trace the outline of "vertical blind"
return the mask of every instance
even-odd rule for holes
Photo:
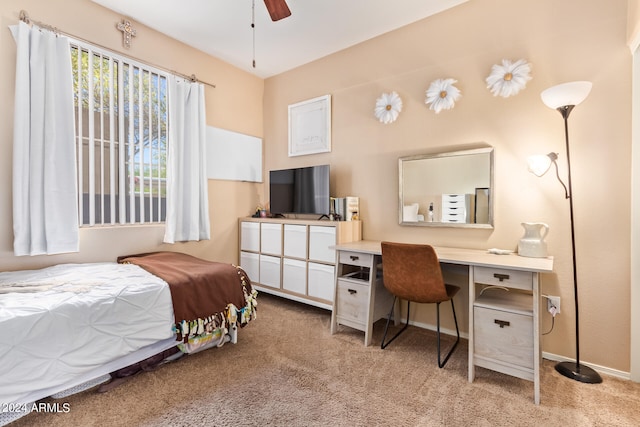
[[[75,40],[71,40],[71,52],[73,71],[78,171],[79,220],[81,226],[157,223],[165,222],[166,214],[166,178],[168,103],[167,74],[161,71],[129,59]]]

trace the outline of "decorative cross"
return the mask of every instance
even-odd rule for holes
[[[123,35],[123,44],[126,49],[130,48],[132,37],[136,37],[136,30],[132,28],[131,22],[123,19],[122,23],[118,23],[116,26],[119,31],[122,31]]]

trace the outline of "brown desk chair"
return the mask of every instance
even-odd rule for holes
[[[382,265],[384,285],[389,292],[394,295],[394,301],[389,314],[382,339],[381,348],[383,349],[402,333],[408,327],[410,312],[410,303],[435,303],[437,307],[437,337],[438,365],[441,369],[446,363],[458,344],[460,337],[453,301],[453,296],[459,291],[459,287],[444,283],[439,261],[433,248],[429,245],[382,242]],[[449,300],[451,302],[457,335],[457,339],[442,362],[440,348],[440,303]],[[407,300],[407,321],[403,328],[385,344],[385,340],[395,304],[397,299]]]

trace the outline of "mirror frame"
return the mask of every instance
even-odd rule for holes
[[[405,226],[447,227],[460,228],[494,229],[494,206],[495,192],[494,171],[495,167],[494,162],[494,148],[490,146],[482,146],[484,147],[436,153],[415,155],[400,157],[398,161],[399,182],[398,215],[399,224]],[[488,223],[460,223],[438,222],[431,222],[423,221],[415,222],[403,221],[404,196],[403,191],[403,168],[404,162],[414,160],[435,159],[449,157],[478,154],[484,154],[489,153],[489,177],[490,183],[489,206],[489,219]]]

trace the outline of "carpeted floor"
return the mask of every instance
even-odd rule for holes
[[[414,426],[640,426],[640,384],[605,376],[603,384],[596,385],[583,384],[566,379],[555,372],[552,361],[544,361],[542,368],[541,405],[533,405],[533,383],[479,368],[474,383],[467,382],[467,342],[463,341],[444,369],[437,368],[434,332],[412,327],[383,351],[377,345],[363,347],[363,333],[342,326],[337,335],[330,335],[330,312],[261,293],[259,297],[258,318],[239,332],[239,343],[184,357],[155,371],[139,374],[121,386],[105,394],[98,394],[91,390],[53,402],[68,404],[68,413],[33,413],[12,423],[10,427],[41,426]],[[374,343],[379,343],[384,323],[377,322],[374,332]]]

